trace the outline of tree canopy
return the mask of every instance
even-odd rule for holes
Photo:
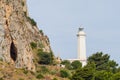
[[[103,54],[102,52],[98,52],[94,54],[89,57],[88,58],[87,65],[83,67],[76,69],[71,78],[71,80],[120,80],[120,67],[117,67],[118,65],[114,60],[110,60],[110,56],[107,54]]]
[[[71,63],[72,69],[79,69],[77,68],[82,67],[82,63],[80,61],[76,60],[77,61],[74,61]]]
[[[117,67],[118,65],[115,61],[111,60],[110,61],[110,56],[107,54],[103,54],[102,52],[98,52],[92,55],[93,56],[88,57],[88,62],[94,62],[96,66],[96,70],[109,70],[111,67],[112,69]]]
[[[39,51],[38,54],[39,59],[38,63],[41,64],[43,64],[47,65],[48,64],[52,64],[54,59],[53,57],[54,57],[52,52],[48,53],[49,52],[45,52]]]

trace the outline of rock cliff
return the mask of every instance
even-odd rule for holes
[[[15,65],[16,68],[25,68],[29,70],[35,70],[35,65],[34,67],[33,58],[34,60],[32,49],[30,45],[31,42],[34,42],[38,44],[37,46],[43,49],[43,51],[50,52],[51,50],[49,40],[47,36],[45,36],[43,32],[38,29],[36,24],[34,20],[29,17],[28,14],[26,2],[26,0],[0,0],[0,59],[1,59],[5,62],[11,63],[11,64]]]

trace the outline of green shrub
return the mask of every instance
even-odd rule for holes
[[[30,44],[32,49],[33,49],[37,48],[37,44],[35,42],[31,42]]]
[[[66,70],[60,70],[60,76],[64,78],[70,77],[70,73]]]
[[[0,57],[0,61],[3,61],[2,57],[1,59]]]
[[[25,5],[23,1],[21,3],[23,7]]]
[[[38,53],[43,52],[43,49],[38,49],[38,51],[37,49]]]
[[[49,52],[43,52],[39,51],[38,54],[39,61],[37,62],[40,64],[49,65],[47,64],[52,64],[54,59],[53,57],[54,57],[52,52],[48,53]]]
[[[45,77],[41,74],[39,74],[36,76],[37,79],[41,79]]]
[[[0,80],[3,80],[3,78],[0,78]]]
[[[20,78],[19,80],[25,80],[21,78]]]
[[[43,33],[43,31],[41,30],[38,31],[41,33]]]
[[[26,74],[28,73],[28,70],[23,69],[23,73]]]
[[[49,72],[51,73],[49,74],[53,75],[57,74],[57,71],[55,70],[53,70]]]
[[[33,75],[34,75],[36,74],[32,71],[29,72]]]
[[[113,78],[112,76],[113,80],[120,80],[120,72],[113,74]]]
[[[38,45],[38,47],[42,49],[43,47],[44,49],[44,46],[42,42],[39,42]]]
[[[38,24],[34,21],[35,20],[29,17],[27,17],[27,18],[32,25],[32,26],[36,26]]]
[[[65,60],[61,62],[61,64],[66,66],[64,67],[70,70],[72,69],[72,68],[71,64],[69,60]]]
[[[77,61],[74,61],[71,63],[72,69],[77,69],[81,67],[82,67],[82,63],[81,62],[76,60]]]
[[[48,68],[45,66],[41,66],[41,72],[44,73],[44,74],[49,72]]]
[[[53,80],[59,80],[57,78],[53,78]]]

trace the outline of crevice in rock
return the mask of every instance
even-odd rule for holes
[[[6,20],[6,24],[8,27],[8,20]]]
[[[16,48],[14,43],[13,40],[10,46],[10,55],[14,62],[17,60],[17,48]]]

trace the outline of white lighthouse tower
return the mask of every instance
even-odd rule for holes
[[[78,43],[78,61],[79,59],[82,64],[82,66],[85,66],[87,64],[86,55],[86,35],[84,31],[82,30],[85,28],[79,28],[78,35],[77,33]]]

